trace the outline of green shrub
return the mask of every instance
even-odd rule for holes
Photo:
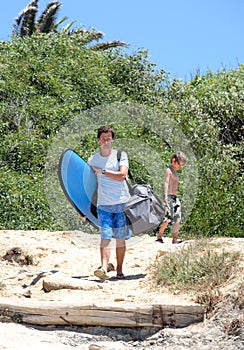
[[[154,108],[158,117],[156,124],[160,130],[166,118],[171,119],[182,132],[196,156],[199,180],[195,205],[182,230],[186,236],[208,236],[217,235],[243,237],[243,124],[244,65],[240,65],[237,70],[221,71],[216,74],[209,72],[202,77],[196,76],[190,81],[185,83],[176,79],[170,81],[164,71],[157,71],[154,63],[150,62],[146,51],[139,51],[129,55],[117,49],[100,52],[89,49],[81,36],[72,36],[52,34],[20,38],[0,43],[1,64],[0,77],[0,163],[1,180],[0,222],[1,228],[53,228],[57,226],[50,209],[43,185],[45,161],[49,147],[62,128],[83,112],[97,106],[107,106],[114,103],[137,103],[151,108],[152,121],[147,115],[139,124],[133,109],[131,113],[131,126],[123,122],[123,112],[121,116],[121,123],[113,125],[116,129],[118,138],[139,140],[157,151],[164,162],[168,164],[171,153],[175,151],[163,136],[157,133],[153,116]],[[131,169],[137,182],[152,183],[151,170],[142,150],[135,149],[135,154],[129,154]],[[92,130],[90,134],[82,140],[82,130],[79,130],[84,151],[80,147],[76,148],[86,159],[96,148],[96,130]],[[158,173],[157,184],[163,181],[163,168]],[[183,200],[183,213],[188,204]],[[180,145],[182,140],[177,140],[176,144]],[[180,185],[180,196],[183,189]]]
[[[46,229],[50,227],[55,228],[55,223],[50,214],[43,188],[44,184],[42,175],[36,174],[29,175],[10,170],[6,167],[0,169],[1,182],[0,183],[0,208],[1,212],[0,219],[0,229],[20,229],[24,230],[37,229]]]

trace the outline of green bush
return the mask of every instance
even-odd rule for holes
[[[43,189],[44,185],[43,179],[43,175],[35,174],[29,175],[10,170],[6,166],[0,169],[1,180],[0,185],[0,206],[1,210],[0,223],[0,229],[7,229],[25,230],[36,229],[46,229],[51,226],[53,229],[58,228],[50,214],[50,212]]]
[[[0,74],[0,157],[1,186],[0,219],[2,228],[16,228],[55,229],[57,225],[50,210],[43,184],[45,163],[48,150],[53,141],[63,127],[86,110],[115,103],[138,103],[142,106],[151,108],[152,112],[139,122],[132,108],[131,113],[131,123],[123,123],[123,111],[121,117],[121,123],[113,125],[116,129],[118,138],[139,140],[158,152],[164,163],[168,164],[170,156],[177,149],[172,149],[166,137],[157,132],[157,125],[160,130],[166,118],[171,119],[182,132],[196,156],[199,179],[197,197],[193,210],[182,228],[186,236],[202,236],[221,235],[243,237],[243,123],[244,65],[235,70],[221,71],[215,74],[209,72],[201,77],[196,75],[189,83],[174,79],[170,81],[164,71],[157,71],[154,63],[150,62],[146,51],[139,51],[129,55],[119,50],[96,51],[89,49],[80,35],[71,36],[56,34],[48,35],[34,35],[30,38],[15,38],[9,42],[0,42],[1,67]],[[129,154],[131,169],[137,182],[152,183],[151,171],[143,160],[144,153],[135,149],[135,157]],[[76,131],[81,133],[81,144],[84,150],[77,146],[77,150],[86,158],[97,148],[95,124],[94,129],[82,140],[82,130]],[[163,182],[163,168],[158,173],[157,183]],[[154,108],[158,117],[156,124],[153,115]],[[180,183],[180,195],[185,184]],[[174,140],[180,145],[182,140]]]

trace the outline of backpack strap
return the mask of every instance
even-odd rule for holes
[[[117,159],[119,163],[121,159],[121,156],[123,149],[119,149],[117,152]],[[128,176],[131,182],[134,182],[134,180],[131,172],[129,168],[128,171]],[[127,182],[128,184],[128,181]]]
[[[120,163],[121,157],[121,155],[123,150],[121,149],[120,148],[117,152],[117,159]]]

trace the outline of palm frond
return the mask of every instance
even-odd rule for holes
[[[62,5],[62,3],[58,1],[53,1],[48,4],[37,21],[36,20],[36,14],[38,10],[39,0],[32,0],[29,4],[15,19],[15,24],[13,27],[13,34],[17,35],[21,37],[33,35],[31,34],[35,33],[45,33],[56,32],[62,34],[71,36],[73,35],[77,35],[81,36],[81,42],[83,46],[87,45],[89,49],[96,50],[106,50],[111,48],[120,47],[126,47],[130,46],[126,43],[121,41],[115,41],[99,43],[94,45],[90,45],[92,41],[98,41],[104,37],[104,33],[95,29],[96,28],[88,29],[81,28],[71,29],[71,28],[76,21],[72,21],[58,31],[57,27],[66,20],[69,18],[64,17],[60,20],[56,21],[58,12]]]
[[[54,30],[56,18],[57,18],[57,13],[60,8],[61,8],[62,4],[58,1],[54,1],[49,3],[46,8],[42,13],[36,24],[36,30],[35,28],[36,33],[48,33]]]
[[[106,50],[111,48],[120,47],[129,47],[129,44],[126,43],[121,41],[111,41],[109,42],[105,42],[101,43],[91,46],[91,49],[94,50]]]
[[[33,0],[23,9],[18,15],[15,19],[15,23],[13,27],[13,35],[16,35],[21,37],[25,36],[29,36],[33,34],[35,27],[35,20],[36,14],[38,10],[38,0]]]
[[[54,26],[54,30],[57,31],[58,31],[57,28],[58,26],[67,20],[68,20],[68,16],[67,18],[66,16],[62,18],[56,22],[55,22]],[[75,21],[72,22],[72,23],[73,24]],[[59,30],[62,31],[62,30],[63,29]]]
[[[68,34],[70,31],[70,29],[76,21],[72,21],[69,23],[59,31],[61,32],[59,33],[64,34]],[[60,25],[60,22],[56,24],[55,27],[56,29],[58,25]]]
[[[89,30],[82,28],[78,28],[73,30],[72,30],[68,32],[68,35],[78,35],[76,34],[82,35],[85,39],[86,37],[86,43],[88,43],[94,40],[98,41],[99,39],[103,38],[104,34],[105,33],[94,30]]]

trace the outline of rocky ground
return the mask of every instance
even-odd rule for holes
[[[190,242],[179,245],[171,245],[171,238],[166,238],[164,244],[156,243],[152,237],[145,235],[141,238],[129,240],[124,266],[125,280],[119,281],[114,278],[115,272],[110,272],[111,279],[103,284],[93,276],[93,271],[99,264],[99,236],[73,232],[21,231],[0,231],[0,257],[5,257],[0,262],[0,282],[5,283],[0,292],[1,299],[23,300],[29,298],[36,300],[53,300],[57,301],[78,300],[94,301],[98,303],[109,302],[118,304],[140,302],[152,302],[187,303],[192,301],[192,296],[186,295],[172,295],[152,287],[150,271],[155,261],[168,252],[181,249]],[[243,325],[243,303],[241,308],[239,287],[242,276],[237,277],[223,297],[215,307],[215,312],[202,323],[189,326],[181,329],[161,328],[120,328],[96,326],[79,327],[75,326],[57,326],[43,327],[4,322],[0,322],[0,349],[16,350],[29,347],[37,349],[68,349],[86,350],[105,349],[162,349],[179,350],[183,349],[224,350],[238,350],[244,348]],[[59,274],[71,277],[78,277],[86,283],[86,288],[82,290],[61,289],[45,293],[42,288],[42,277],[54,270]],[[244,239],[226,239],[218,239],[219,243],[236,250],[243,251]],[[19,261],[15,261],[11,255],[12,248],[20,248],[24,254]],[[30,285],[41,272],[46,272],[33,286]],[[111,262],[115,263],[115,252],[112,248]]]

